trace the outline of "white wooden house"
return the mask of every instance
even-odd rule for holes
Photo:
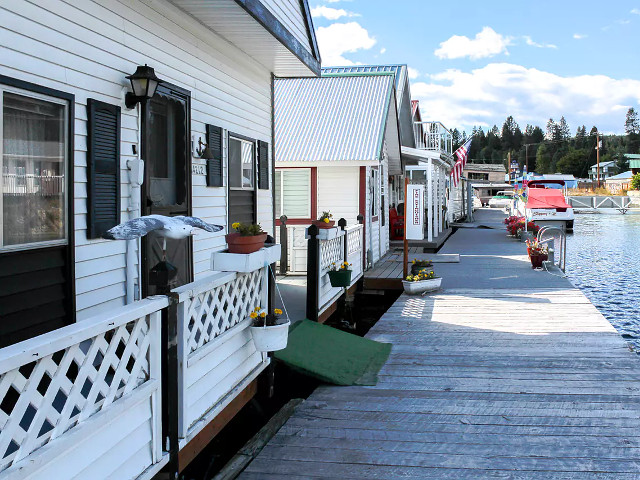
[[[140,242],[102,240],[102,232],[119,222],[144,214],[193,215],[228,228],[218,233],[198,233],[193,239],[168,242],[168,259],[179,268],[178,289],[172,298],[178,303],[179,413],[180,448],[211,434],[210,421],[238,397],[250,398],[252,382],[269,360],[254,349],[245,327],[248,304],[266,305],[266,269],[247,273],[211,271],[212,253],[226,248],[224,235],[234,220],[259,222],[268,233],[274,233],[274,203],[272,145],[273,76],[316,77],[320,72],[320,60],[307,0],[127,0],[39,1],[16,0],[0,4],[0,190],[0,347],[24,341],[0,350],[0,478],[148,478],[167,462],[161,417],[160,313],[168,304],[167,297],[144,299],[155,292],[148,273],[159,259],[159,239],[151,236]],[[152,99],[132,102],[130,75],[147,64],[161,81]],[[213,158],[200,158],[205,143]],[[185,462],[198,452],[193,446]]]
[[[364,74],[360,73],[350,74],[345,73],[310,79],[276,79],[275,84],[275,175],[276,218],[287,216],[289,270],[302,273],[306,268],[306,253],[305,228],[324,211],[330,211],[336,221],[345,218],[348,225],[356,224],[358,215],[364,218],[364,264],[373,264],[389,250],[389,228],[387,219],[389,204],[388,177],[401,174],[400,141],[393,73]]]

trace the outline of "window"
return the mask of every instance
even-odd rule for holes
[[[378,169],[372,168],[371,171],[370,196],[371,196],[371,217],[377,217],[379,213],[380,207],[380,190],[379,173]]]
[[[488,181],[489,177],[488,173],[468,172],[467,175],[470,180],[483,180]]]
[[[286,215],[288,219],[306,219],[311,218],[311,169],[305,168],[295,169],[276,170],[275,177],[276,217]]]
[[[232,188],[249,189],[254,189],[255,173],[255,166],[254,143],[246,140],[230,137],[229,140],[229,149],[228,153],[229,165],[229,186]]]
[[[2,112],[0,155],[0,174],[2,193],[0,200],[0,250],[66,243],[67,219],[67,193],[65,188],[68,165],[68,153],[67,149],[68,103],[64,100],[0,85],[0,108]]]

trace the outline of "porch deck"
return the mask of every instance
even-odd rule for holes
[[[436,252],[453,233],[453,229],[448,228],[441,232],[431,241],[426,239],[422,240],[410,240],[409,243],[410,248],[415,248],[423,252]],[[390,240],[390,248],[403,248],[403,240]]]
[[[458,230],[445,250],[461,252],[460,264],[445,264],[445,291],[424,297],[401,296],[370,332],[368,338],[393,343],[393,350],[376,387],[320,387],[302,404],[245,471],[241,479],[361,478],[366,479],[427,478],[450,479],[493,478],[530,479],[637,479],[640,473],[640,361],[610,324],[579,290],[575,289],[566,279],[531,270],[521,244],[507,240],[499,230]]]

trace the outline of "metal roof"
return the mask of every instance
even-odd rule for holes
[[[623,180],[632,178],[632,174],[631,170],[625,172],[606,178],[605,181],[614,180]]]
[[[274,85],[275,160],[279,162],[306,161],[372,161],[380,159],[391,106],[393,115],[391,119],[395,122],[396,114],[393,102],[393,77],[388,75],[276,79]]]
[[[393,74],[395,79],[394,85],[397,90],[399,86],[401,86],[407,75],[407,65],[401,65],[361,65],[337,67],[323,67],[321,70],[321,76],[346,75],[360,75],[384,73]]]

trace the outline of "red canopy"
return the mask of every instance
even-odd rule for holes
[[[538,188],[528,188],[528,197],[526,205],[526,208],[531,209],[556,208],[572,208],[568,203],[567,205],[562,191],[558,189]]]

